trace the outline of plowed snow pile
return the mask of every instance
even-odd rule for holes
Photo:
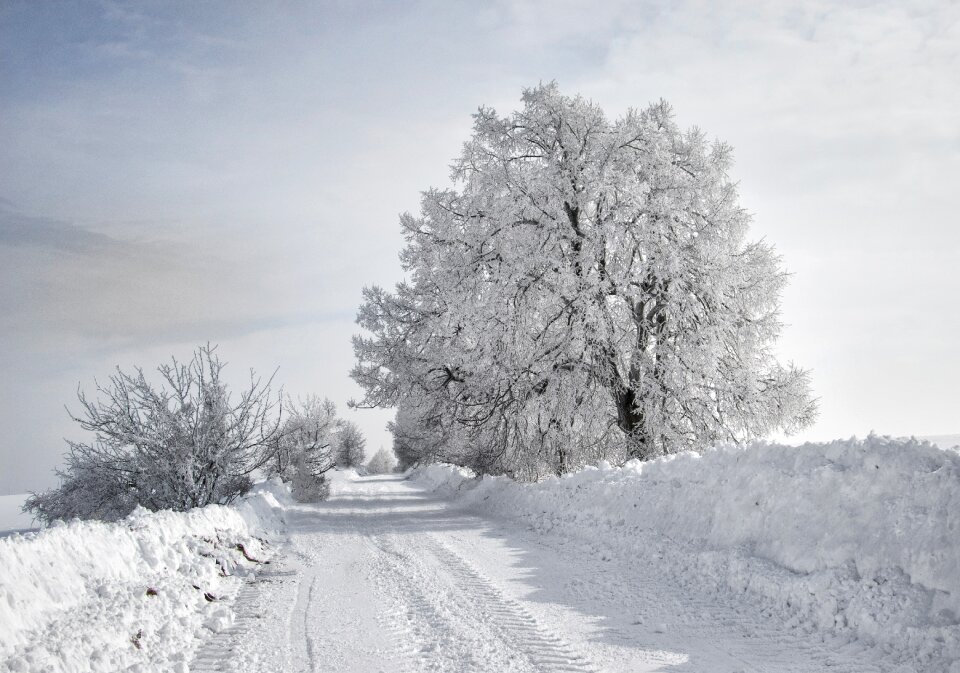
[[[227,602],[238,591],[242,577],[256,571],[268,552],[260,535],[279,526],[284,486],[268,482],[234,507],[211,506],[185,513],[137,511],[118,523],[80,522],[61,523],[39,532],[0,539],[0,671],[185,671],[198,637],[230,626],[233,614]]]
[[[631,462],[619,469],[606,465],[534,484],[520,484],[501,476],[474,481],[468,471],[448,466],[430,466],[415,473],[414,478],[435,489],[457,494],[458,502],[472,509],[525,521],[538,530],[557,529],[596,542],[599,556],[606,547],[634,556],[638,563],[661,563],[666,572],[711,591],[751,594],[764,609],[779,614],[795,628],[822,631],[876,645],[884,660],[902,663],[904,670],[960,671],[960,453],[921,442],[872,436],[864,439],[789,447],[773,445],[712,449],[700,455],[687,453],[646,463]]]

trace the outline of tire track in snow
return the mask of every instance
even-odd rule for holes
[[[303,670],[308,673],[319,670],[315,647],[310,626],[317,581],[317,566],[313,564],[307,567],[301,580],[297,604],[293,613],[301,618],[295,622],[291,621],[290,642],[299,645],[298,649],[302,655],[300,658],[304,665]]]
[[[270,628],[271,617],[264,613],[266,594],[270,594],[271,585],[291,583],[299,583],[301,573],[293,570],[280,570],[270,569],[258,573],[251,579],[246,579],[229,606],[234,612],[234,623],[228,627],[212,634],[196,651],[189,665],[190,673],[223,673],[244,670],[249,657],[251,636],[262,635],[263,630]]]
[[[405,653],[418,661],[415,670],[531,671],[580,673],[599,672],[597,668],[572,646],[543,625],[519,602],[506,596],[466,561],[429,534],[423,533],[416,537],[413,547],[401,543],[407,536],[390,535],[378,538],[374,544],[390,559],[401,588],[402,618],[406,620],[408,633],[413,636],[414,648]]]
[[[295,595],[290,596],[285,632],[276,634],[290,643],[290,661],[286,667],[266,669],[305,673],[320,671],[368,671],[372,673],[393,673],[403,666],[392,639],[389,621],[385,616],[389,611],[382,588],[385,583],[378,552],[371,543],[368,531],[358,531],[353,520],[341,526],[332,526],[321,516],[303,517],[291,540],[297,564],[299,584]]]
[[[672,572],[674,556],[661,550],[664,540],[637,541],[637,547],[648,552],[625,559],[619,550],[580,544],[549,533],[523,531],[513,541],[514,546],[524,548],[529,555],[524,562],[542,573],[537,585],[548,593],[543,600],[568,605],[581,614],[605,616],[596,643],[602,648],[606,642],[623,650],[647,650],[651,663],[663,656],[663,670],[751,673],[877,673],[882,669],[848,641],[823,642],[819,634],[788,626],[778,617],[747,597],[719,587],[692,584],[693,575],[681,572],[679,578]],[[502,557],[482,553],[486,547],[478,535],[461,532],[450,536],[450,540],[470,558],[476,558],[479,566],[495,569],[507,565]],[[500,529],[510,523],[501,521]]]
[[[452,576],[436,566],[436,561],[422,551],[419,538],[414,540],[415,548],[406,543],[407,536],[390,535],[376,538],[373,542],[379,550],[381,558],[389,568],[391,590],[394,600],[393,616],[403,629],[400,637],[408,671],[458,671],[469,672],[496,671],[519,673],[535,670],[506,643],[484,618],[467,602]]]
[[[862,657],[834,651],[815,634],[791,627],[747,596],[735,594],[721,586],[705,593],[705,587],[678,582],[674,577],[650,570],[640,574],[634,566],[631,587],[642,586],[638,594],[646,598],[648,604],[657,606],[666,623],[666,630],[678,633],[689,640],[695,639],[708,648],[725,655],[729,662],[737,662],[734,670],[751,673],[880,673],[877,665],[864,661]],[[661,558],[659,563],[669,566],[667,558]]]
[[[394,673],[416,673],[420,670],[417,665],[417,654],[419,650],[411,636],[409,626],[403,616],[401,607],[402,603],[397,588],[398,559],[402,561],[402,557],[394,553],[382,540],[382,531],[369,537],[368,542],[375,557],[375,578],[376,590],[387,599],[392,598],[395,604],[393,609],[384,610],[376,616],[377,622],[389,640],[394,654]]]
[[[259,589],[256,580],[244,580],[242,587],[233,600],[231,606],[234,611],[234,623],[228,627],[215,632],[198,649],[189,665],[189,670],[193,673],[220,673],[234,670],[232,666],[235,660],[236,644],[244,632],[257,628],[257,623],[260,616],[256,609],[258,603]]]
[[[527,651],[527,655],[538,671],[596,672],[600,670],[594,666],[571,645],[545,627],[519,602],[507,596],[468,562],[430,534],[426,539],[431,552],[458,578],[462,587],[473,596],[481,599],[483,608],[489,610],[500,624],[505,636]]]

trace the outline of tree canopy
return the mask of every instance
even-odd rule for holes
[[[403,462],[417,452],[490,471],[532,476],[548,471],[562,472],[595,458],[643,458],[804,427],[816,414],[805,370],[778,362],[772,349],[780,332],[779,297],[787,277],[771,245],[747,239],[750,216],[739,204],[736,185],[729,177],[731,149],[696,129],[681,131],[664,101],[610,122],[599,107],[581,97],[563,96],[554,83],[524,91],[522,110],[504,117],[485,107],[474,116],[474,132],[451,170],[455,187],[424,192],[420,216],[401,216],[406,245],[400,257],[408,277],[391,292],[367,287],[357,321],[369,334],[354,339],[358,363],[352,374],[367,393],[361,404],[400,408],[394,428]]]

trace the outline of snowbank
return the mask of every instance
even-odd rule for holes
[[[118,523],[82,522],[59,523],[39,532],[0,539],[0,671],[114,671],[130,669],[141,671],[185,671],[197,637],[232,624],[232,613],[225,601],[238,591],[243,576],[256,571],[268,552],[262,536],[282,525],[281,501],[287,498],[285,487],[275,481],[260,485],[240,503],[229,507],[212,506],[184,513],[136,511]]]
[[[942,450],[922,441],[875,437],[793,447],[768,445],[710,450],[701,455],[687,453],[643,464],[634,462],[616,470],[607,465],[535,484],[519,484],[502,477],[472,481],[468,472],[449,466],[430,466],[414,476],[427,488],[461,492],[460,503],[490,513],[524,520],[539,530],[560,529],[608,546],[633,548],[654,543],[678,582],[707,582],[720,591],[746,592],[795,625],[829,631],[879,645],[889,658],[920,670],[960,670],[960,452]]]
[[[469,490],[478,485],[474,480],[475,476],[473,472],[467,468],[446,464],[434,464],[412,470],[409,477],[427,490],[447,495],[458,494]],[[520,486],[511,481],[501,478],[488,477],[484,481],[485,485],[497,483],[503,487]]]

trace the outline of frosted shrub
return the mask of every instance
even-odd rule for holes
[[[337,455],[337,436],[343,422],[337,418],[335,406],[329,399],[320,400],[315,395],[296,402],[287,398],[287,415],[278,438],[276,451],[266,467],[267,474],[278,476],[290,484],[293,497],[301,502],[315,502],[326,498],[329,490],[324,474],[335,466]]]
[[[279,400],[271,398],[270,381],[262,382],[251,370],[249,386],[234,401],[221,379],[223,365],[210,345],[198,348],[187,364],[176,361],[158,367],[160,386],[149,382],[141,368],[128,373],[118,369],[105,385],[96,384],[97,398],[92,400],[79,391],[80,416],[71,416],[83,430],[94,433],[92,442],[67,441],[66,466],[57,472],[61,482],[59,487],[30,497],[24,507],[43,521],[72,518],[114,520],[124,517],[139,505],[151,510],[170,509],[181,511],[214,503],[227,504],[247,492],[251,486],[250,474],[271,459],[280,433],[276,412]]]

